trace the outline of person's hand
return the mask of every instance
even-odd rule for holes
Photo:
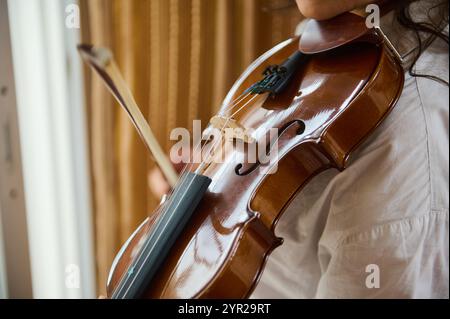
[[[150,189],[152,193],[156,198],[160,198],[166,194],[170,191],[170,186],[164,176],[159,167],[155,167],[149,172],[148,177],[148,184]]]
[[[155,167],[151,169],[148,175],[148,184],[151,191],[153,195],[157,198],[161,198],[170,192],[171,188],[167,180],[161,171],[159,167]],[[184,162],[179,164],[175,164],[173,165],[177,173],[181,173],[185,166]]]
[[[306,18],[310,18],[318,20],[323,20],[331,18],[343,13],[348,12],[361,7],[368,4],[376,2],[376,0],[348,0],[344,1],[340,0],[296,0],[298,7],[301,12]]]

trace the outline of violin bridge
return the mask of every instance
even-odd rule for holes
[[[246,143],[250,144],[255,142],[255,139],[251,135],[248,129],[247,129],[235,120],[231,118],[229,118],[222,116],[215,116],[209,121],[212,126],[220,131],[226,130],[225,135],[228,140],[240,140]]]

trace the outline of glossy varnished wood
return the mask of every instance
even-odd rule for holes
[[[366,24],[365,18],[349,12],[329,20],[320,21],[312,20],[308,20],[304,34],[299,43],[299,47],[300,51],[309,54],[313,54],[327,51],[350,43],[365,36],[368,31]]]
[[[246,153],[231,149],[226,154],[225,162],[211,165],[205,172],[213,181],[206,196],[201,202],[190,224],[176,243],[155,280],[149,286],[145,297],[158,298],[241,298],[249,296],[257,283],[270,252],[283,242],[273,234],[276,223],[290,202],[308,181],[320,172],[333,167],[341,170],[345,168],[350,154],[384,119],[395,104],[401,92],[403,83],[403,71],[387,53],[385,49],[374,44],[361,42],[344,46],[322,54],[306,57],[303,66],[290,86],[281,96],[275,98],[259,97],[235,117],[244,127],[256,130],[255,137],[259,138],[271,128],[285,129],[278,140],[279,150],[278,170],[273,171],[273,165],[263,165],[248,175],[239,176],[234,172],[237,165],[246,162]],[[252,84],[259,80],[262,72],[267,66],[281,63],[298,48],[298,39],[292,39],[277,46],[259,59],[241,76],[224,101],[224,106],[230,103]],[[124,246],[112,267],[108,290],[111,294],[151,227],[158,214],[159,209],[152,219],[148,219]],[[227,115],[231,112],[223,107],[221,113]],[[302,131],[297,121],[303,123]]]

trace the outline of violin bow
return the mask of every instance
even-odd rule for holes
[[[112,53],[109,49],[82,44],[77,47],[82,57],[100,76],[107,87],[128,115],[138,132],[143,141],[153,156],[157,164],[162,171],[169,184],[172,188],[177,184],[178,176],[172,164],[163,151],[148,123],[139,108],[134,98],[114,60]]]

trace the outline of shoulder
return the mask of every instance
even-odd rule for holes
[[[356,233],[377,226],[421,216],[437,211],[448,211],[449,172],[448,163],[449,144],[448,123],[449,112],[448,87],[432,80],[407,76],[403,93],[398,103],[390,115],[374,133],[355,153],[347,170],[337,175],[333,178],[319,201],[324,201],[325,207],[329,212],[323,237],[333,246],[345,234]],[[448,46],[446,58],[433,44],[422,56],[417,65],[417,69],[422,68],[430,72],[448,73]]]
[[[327,257],[323,264],[326,270],[318,290],[318,297],[342,296],[343,290],[354,296],[387,297],[448,297],[448,235],[449,205],[448,201],[449,183],[448,155],[449,151],[449,91],[447,86],[432,80],[407,75],[403,93],[393,112],[354,156],[351,166],[343,173],[336,176],[330,183],[331,196],[330,213],[319,244],[321,255]],[[435,41],[420,58],[416,65],[415,72],[442,77],[448,82],[448,46]],[[369,265],[376,265],[383,279],[380,289],[368,289],[364,283],[368,275],[365,268]],[[334,273],[346,279],[335,281]]]

